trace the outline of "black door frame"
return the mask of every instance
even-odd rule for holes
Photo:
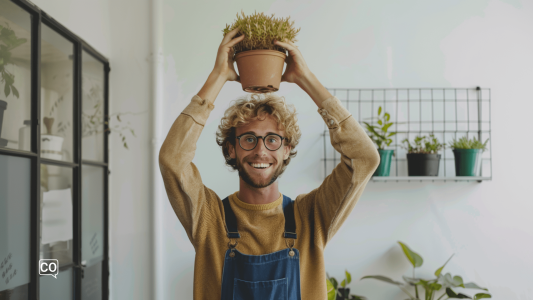
[[[109,77],[110,67],[108,59],[83,40],[31,2],[26,0],[9,0],[31,14],[31,128],[31,152],[22,151],[16,149],[0,148],[0,155],[22,157],[30,159],[32,168],[31,177],[31,239],[29,299],[34,300],[39,300],[39,279],[38,264],[40,257],[40,234],[41,229],[40,218],[40,165],[43,163],[71,168],[73,172],[73,245],[73,263],[62,267],[61,271],[73,267],[74,277],[74,287],[75,299],[81,299],[81,280],[84,267],[81,263],[81,238],[82,204],[81,200],[82,182],[81,174],[83,165],[98,166],[104,168],[104,210],[103,214],[104,226],[104,243],[102,267],[102,300],[109,300],[109,237],[108,233],[109,223],[108,198],[109,186],[109,164],[108,143],[109,125],[104,123],[104,162],[82,160],[82,154],[81,139],[82,135],[81,120],[82,111],[81,100],[82,50],[86,52],[104,65],[104,116],[109,116]],[[40,117],[41,110],[40,103],[40,77],[41,23],[46,25],[68,40],[72,42],[74,47],[73,68],[73,93],[73,162],[57,161],[40,157],[40,134],[41,130]]]

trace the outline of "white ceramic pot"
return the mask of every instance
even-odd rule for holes
[[[51,159],[58,160],[62,160],[63,153],[62,152],[62,146],[64,138],[60,136],[56,136],[52,135],[42,134],[41,137],[41,157]],[[49,166],[47,167],[49,175],[60,175],[60,167],[54,166]]]

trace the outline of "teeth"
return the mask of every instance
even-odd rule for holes
[[[256,168],[266,168],[270,166],[270,164],[262,163],[258,164],[254,163],[251,163],[252,166]]]

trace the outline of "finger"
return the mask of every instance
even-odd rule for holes
[[[225,44],[229,42],[239,31],[239,28],[236,28],[226,34],[223,39],[221,43],[221,44]]]
[[[244,39],[245,35],[242,35],[238,37],[233,39],[224,45],[224,47],[231,47],[238,43]]]
[[[273,43],[280,46],[290,51],[290,50],[295,51],[298,49],[294,46],[288,43],[283,42],[279,41],[278,42],[277,40]]]

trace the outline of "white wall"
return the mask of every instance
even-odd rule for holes
[[[150,1],[100,0],[92,1],[70,0],[32,0],[37,6],[87,42],[109,59],[111,67],[110,78],[110,113],[129,112],[135,113],[122,117],[123,122],[130,122],[137,136],[127,135],[129,150],[124,149],[117,133],[110,134],[110,189],[109,198],[110,220],[110,299],[152,299],[151,262],[152,258],[151,237],[150,174],[150,115],[151,87],[150,46],[151,40]]]
[[[301,29],[297,43],[310,68],[327,88],[430,87],[484,87],[492,90],[492,123],[493,181],[480,183],[463,183],[371,182],[351,215],[326,249],[326,268],[330,275],[340,277],[347,268],[355,279],[351,286],[353,292],[374,299],[406,299],[398,288],[376,281],[358,281],[362,276],[381,274],[401,281],[401,275],[412,273],[396,241],[401,240],[423,256],[425,262],[417,275],[429,277],[455,252],[454,257],[444,270],[489,288],[495,299],[532,299],[533,259],[533,223],[530,217],[533,207],[530,184],[532,164],[528,150],[532,144],[528,134],[533,97],[529,89],[533,79],[533,2],[517,0],[384,1],[302,0],[230,1],[190,1],[164,0],[165,105],[165,132],[203,84],[212,68],[225,24],[231,24],[242,8],[247,15],[256,11],[291,17]],[[322,121],[312,100],[295,85],[282,83],[280,93],[299,110],[299,123],[303,133],[298,154],[280,180],[281,192],[292,197],[318,187],[322,180]],[[167,200],[161,221],[165,227],[162,252],[166,267],[159,271],[165,280],[162,299],[191,299],[195,252]],[[198,144],[194,162],[201,171],[203,183],[223,198],[238,189],[238,175],[225,168],[221,152],[215,142],[215,132],[221,117],[229,102],[244,93],[238,83],[230,82],[223,88]]]

